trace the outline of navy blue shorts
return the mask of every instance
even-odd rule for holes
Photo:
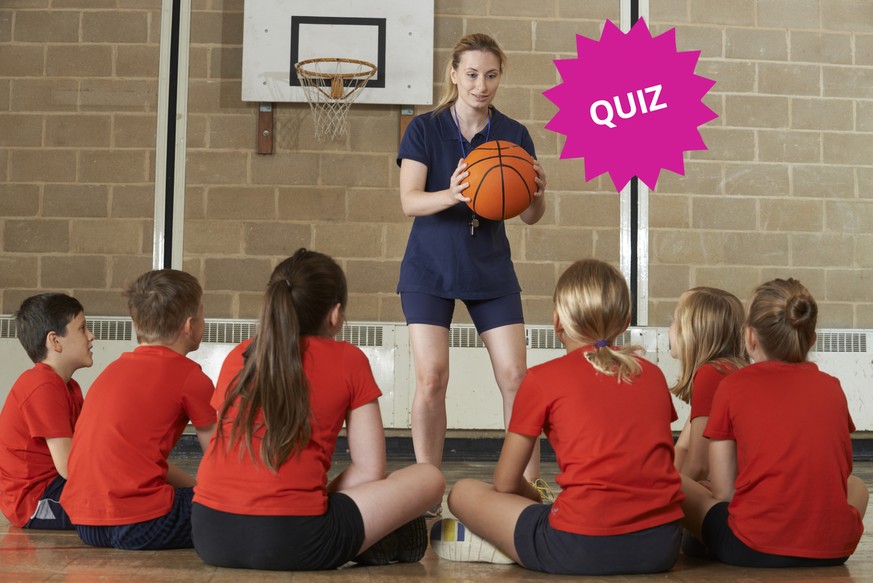
[[[364,523],[359,509],[351,498],[341,493],[328,494],[328,510],[322,516],[270,516],[242,515],[218,511],[197,503],[194,504],[192,515],[194,545],[199,556],[207,564],[220,567],[268,570],[303,571],[335,569],[357,557],[365,537]]]
[[[656,573],[668,571],[675,563],[680,551],[681,529],[678,521],[622,535],[592,536],[566,532],[555,529],[549,524],[550,504],[534,504],[523,510],[516,524],[514,535],[515,547],[522,564],[527,569],[556,574],[585,575],[603,575]]]
[[[66,480],[59,475],[45,489],[32,516],[23,528],[33,529],[73,530],[75,528],[59,502]]]
[[[728,502],[721,502],[711,508],[704,519],[702,530],[703,541],[718,561],[733,565],[749,567],[768,567],[772,568],[837,566],[846,562],[848,557],[826,559],[785,556],[759,552],[749,547],[734,534],[728,524]]]
[[[87,544],[100,547],[109,547],[125,550],[154,550],[192,548],[191,531],[191,513],[193,494],[193,488],[176,488],[173,505],[168,514],[151,520],[125,525],[100,526],[76,525],[76,529],[80,538]]]
[[[482,300],[462,300],[466,306],[478,333],[481,334],[489,330],[503,326],[524,323],[523,311],[520,292],[500,297]],[[450,328],[456,300],[417,292],[401,292],[402,308],[408,324],[426,324]]]

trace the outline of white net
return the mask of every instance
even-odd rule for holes
[[[316,138],[320,141],[335,139],[346,134],[347,130],[346,118],[349,107],[357,98],[368,81],[376,73],[377,67],[369,62],[339,58],[322,58],[297,62],[295,67],[300,83],[313,114]]]

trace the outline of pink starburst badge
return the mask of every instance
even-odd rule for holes
[[[560,158],[585,158],[585,181],[607,172],[619,192],[634,175],[654,191],[661,168],[684,175],[683,151],[707,149],[697,127],[718,116],[700,100],[716,82],[693,73],[701,51],[676,52],[675,28],[653,38],[644,20],[640,19],[626,35],[610,21],[606,21],[600,42],[577,35],[577,58],[556,60],[555,64],[564,81],[543,94],[560,108],[545,128],[567,136]]]

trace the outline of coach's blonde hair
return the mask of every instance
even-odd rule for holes
[[[680,296],[677,308],[676,331],[680,369],[679,379],[670,391],[686,403],[690,402],[693,389],[693,378],[699,368],[708,362],[723,372],[745,366],[745,351],[743,338],[744,312],[742,304],[736,296],[720,289],[708,287],[696,287],[687,291]]]
[[[444,92],[442,97],[432,114],[437,115],[456,101],[458,97],[458,88],[452,81],[451,74],[452,69],[457,70],[462,56],[465,52],[472,51],[490,52],[497,57],[500,65],[501,75],[507,62],[507,57],[496,41],[488,35],[480,33],[472,33],[461,38],[456,44],[453,49],[452,55],[446,66],[444,84]]]
[[[776,279],[761,285],[755,290],[750,301],[746,325],[755,331],[761,348],[769,359],[792,363],[803,362],[816,340],[817,304],[808,290],[797,280],[790,278],[788,280]]]
[[[633,378],[642,372],[642,368],[635,355],[643,353],[642,347],[635,345],[618,349],[612,348],[616,338],[625,331],[630,321],[631,309],[629,290],[623,275],[615,267],[596,259],[586,259],[575,262],[563,273],[557,284],[554,295],[555,307],[566,338],[575,342],[593,344],[599,341],[605,344],[585,353],[586,358],[599,372],[611,376],[617,376],[620,381],[632,382]]]

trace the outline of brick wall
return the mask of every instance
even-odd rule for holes
[[[650,325],[666,325],[678,295],[692,285],[716,285],[745,297],[756,283],[777,275],[801,277],[820,301],[824,326],[873,327],[873,205],[873,4],[850,0],[661,0],[649,3],[654,32],[675,27],[680,50],[702,50],[698,73],[718,81],[706,102],[721,116],[702,129],[709,151],[687,154],[685,177],[664,171],[650,200]],[[3,313],[13,312],[23,297],[43,288],[75,292],[91,314],[125,314],[119,291],[125,282],[151,266],[155,117],[161,0],[7,0],[0,5],[0,283]],[[401,321],[402,315],[394,287],[411,222],[400,211],[396,163],[400,120],[399,106],[354,105],[349,116],[349,134],[338,142],[316,142],[307,104],[277,104],[274,156],[255,154],[257,104],[240,102],[243,0],[194,0],[191,32],[184,266],[205,284],[207,317],[255,317],[262,287],[274,265],[301,245],[334,255],[349,274],[351,320]],[[558,160],[563,137],[543,129],[556,109],[541,93],[561,81],[551,61],[576,56],[575,33],[597,38],[603,19],[619,20],[618,0],[435,0],[434,95],[440,95],[444,64],[456,39],[479,30],[496,36],[510,57],[496,106],[528,126],[549,179],[547,215],[535,227],[513,220],[507,223],[529,323],[548,323],[551,318],[551,293],[558,274],[573,260],[587,255],[618,262],[619,199],[607,178],[584,183],[581,160]]]

